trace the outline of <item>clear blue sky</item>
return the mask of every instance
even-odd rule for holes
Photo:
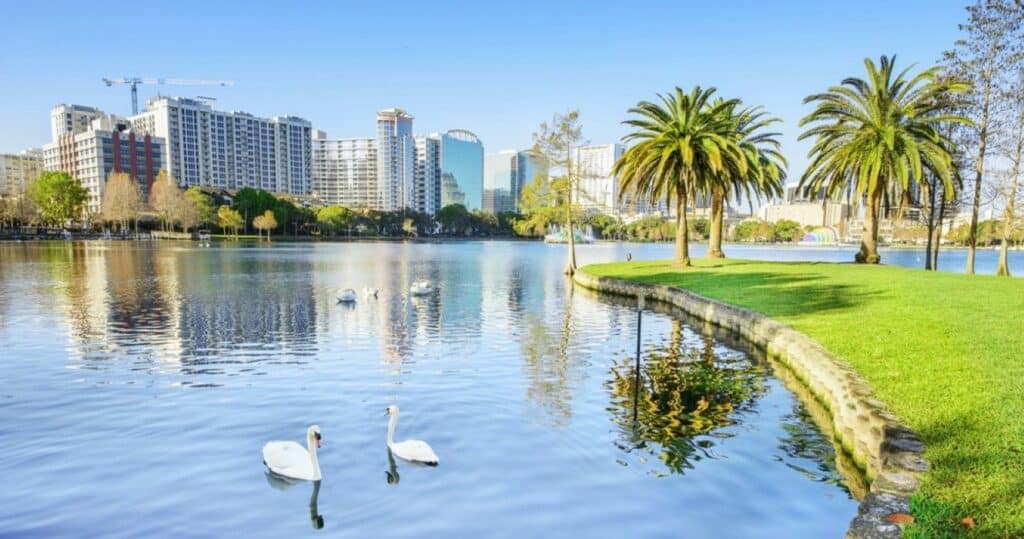
[[[762,105],[782,118],[785,148],[793,177],[803,170],[807,145],[796,143],[797,121],[806,111],[801,98],[851,75],[861,75],[863,57],[897,53],[901,64],[932,65],[957,37],[967,0],[928,0],[651,2],[632,0],[624,2],[394,2],[136,2],[114,6],[95,2],[15,2],[4,6],[5,29],[0,35],[0,99],[4,128],[0,132],[0,151],[15,151],[49,142],[49,108],[63,102],[98,106],[112,113],[129,113],[129,93],[126,87],[105,88],[99,78],[131,75],[170,78],[235,80],[234,88],[163,86],[162,94],[218,97],[217,107],[263,115],[295,115],[307,118],[334,138],[373,136],[375,110],[398,105],[414,114],[417,133],[462,128],[477,132],[488,151],[528,147],[535,126],[554,112],[579,107],[587,136],[594,143],[616,142],[625,132],[621,123],[629,106],[679,85],[687,88],[695,84],[717,87],[723,95]],[[140,102],[159,89],[140,85]]]

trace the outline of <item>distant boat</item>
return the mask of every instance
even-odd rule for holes
[[[338,293],[337,299],[339,303],[353,303],[356,301],[357,297],[355,290],[349,288],[342,290]]]

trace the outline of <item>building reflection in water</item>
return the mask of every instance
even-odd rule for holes
[[[302,259],[277,259],[269,254],[253,252],[251,256],[240,256],[232,250],[206,249],[121,242],[51,242],[32,246],[31,260],[43,259],[52,280],[55,305],[69,325],[71,358],[81,362],[74,367],[90,369],[102,368],[103,361],[116,357],[130,359],[138,369],[168,370],[185,375],[224,373],[228,365],[249,364],[269,360],[300,362],[314,352],[316,312],[308,263]]]

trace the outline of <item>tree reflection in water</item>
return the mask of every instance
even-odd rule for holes
[[[635,358],[624,358],[612,365],[609,386],[611,397],[610,412],[615,423],[619,425],[623,438],[617,445],[627,453],[640,453],[658,457],[670,473],[683,473],[697,461],[709,457],[715,439],[732,436],[722,428],[738,422],[742,413],[750,411],[756,399],[766,391],[763,368],[742,355],[737,357],[716,357],[713,338],[704,335],[699,346],[688,346],[683,340],[682,322],[673,319],[668,346],[648,352],[643,358],[638,372]]]

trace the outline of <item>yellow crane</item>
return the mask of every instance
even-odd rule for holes
[[[142,84],[160,84],[191,86],[232,86],[235,81],[217,80],[199,80],[177,79],[151,78],[139,77],[124,77],[120,78],[102,78],[102,81],[109,87],[118,84],[124,84],[130,86],[131,93],[132,115],[138,114],[138,108],[137,85]]]

